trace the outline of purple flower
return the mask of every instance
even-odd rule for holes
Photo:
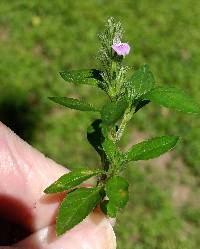
[[[119,42],[121,43],[115,43],[112,45],[112,49],[119,55],[125,56],[129,54],[130,50],[130,47],[128,43],[123,43]]]

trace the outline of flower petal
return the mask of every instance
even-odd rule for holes
[[[115,52],[119,55],[125,56],[125,55],[129,54],[130,50],[130,47],[128,43],[119,43],[117,44],[113,44],[112,47]]]

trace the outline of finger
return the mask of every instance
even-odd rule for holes
[[[62,236],[61,235],[58,239],[55,235],[55,230],[54,226],[50,226],[42,229],[37,232],[19,243],[14,245],[22,249],[53,249],[61,248],[66,249],[109,249],[116,249],[116,240],[112,229],[110,225],[108,225],[108,220],[100,213],[93,213],[81,223],[76,226],[67,233]]]
[[[50,224],[55,220],[55,214],[59,203],[62,198],[62,195],[57,195],[53,197],[45,199],[43,191],[47,186],[58,178],[58,177],[67,172],[67,170],[46,157],[18,137],[9,129],[0,122],[0,204],[0,215],[4,217],[9,217],[10,219],[23,224],[33,231],[37,230]]]

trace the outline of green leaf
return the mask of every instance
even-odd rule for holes
[[[119,152],[116,144],[108,138],[105,138],[105,139],[102,145],[105,152],[110,162],[111,160],[111,162],[116,158],[114,157],[118,156]]]
[[[49,99],[61,105],[69,108],[78,110],[83,111],[99,111],[99,110],[90,104],[80,100],[71,98],[63,97],[49,97]]]
[[[134,145],[131,147],[127,153],[127,161],[147,160],[150,159],[157,157],[170,150],[174,147],[179,139],[179,137],[175,136],[160,136],[162,137],[158,137],[150,139]]]
[[[56,193],[71,189],[77,186],[86,180],[93,176],[101,174],[105,172],[101,170],[80,169],[77,169],[62,176],[56,181],[43,191],[48,194],[52,193]]]
[[[147,93],[154,88],[155,82],[155,80],[152,73],[147,65],[143,65],[141,68],[134,73],[127,83],[127,87],[128,95],[129,99],[137,99],[141,97],[143,95]]]
[[[108,180],[107,184],[106,182],[105,190],[110,202],[114,205],[119,208],[124,208],[127,203],[129,198],[128,189],[129,185],[128,183],[123,177],[119,176],[115,176]]]
[[[74,70],[70,71],[60,72],[61,77],[66,81],[79,84],[86,84],[91,85],[98,86],[99,84],[102,80],[101,72],[99,70],[93,69],[85,69],[83,70]]]
[[[182,91],[176,88],[172,87],[159,87],[154,89],[146,95],[145,94],[145,99],[147,99],[155,103],[165,107],[172,108],[176,110],[188,113],[200,113],[200,107],[195,103],[193,99]]]
[[[110,125],[114,124],[121,118],[125,111],[127,107],[127,102],[123,100],[122,100],[115,102],[111,102],[103,106],[102,111],[101,109],[101,114],[102,120],[106,125]]]
[[[103,143],[102,144],[103,148],[105,152],[109,162],[114,164],[114,165],[119,167],[125,160],[124,161],[124,157],[123,155],[120,151],[117,146],[113,141],[106,137]]]
[[[115,218],[117,214],[118,209],[117,208],[113,203],[108,200],[106,200],[102,202],[100,206],[102,211],[107,215],[112,218]]]
[[[60,206],[56,223],[56,231],[57,235],[60,235],[72,228],[83,220],[95,207],[100,200],[101,197],[100,192],[100,188],[79,188],[72,192],[71,192],[65,197]]]

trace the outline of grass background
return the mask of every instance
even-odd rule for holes
[[[105,97],[101,91],[97,91],[91,87],[73,86],[64,82],[59,76],[58,72],[67,69],[89,68],[97,65],[95,57],[98,46],[97,34],[103,29],[105,19],[110,16],[114,16],[122,22],[126,31],[123,41],[128,41],[132,48],[130,55],[126,59],[126,63],[136,68],[145,63],[149,65],[155,76],[157,83],[162,84],[174,85],[183,89],[200,103],[200,78],[199,74],[200,56],[200,20],[200,1],[194,0],[167,0],[163,1],[151,0],[125,0],[121,1],[91,0],[84,1],[78,0],[35,1],[15,0],[9,1],[3,0],[0,3],[0,52],[1,56],[0,71],[0,120],[9,126],[19,135],[48,156],[71,169],[82,166],[94,167],[99,165],[99,160],[86,140],[85,131],[96,115],[61,108],[48,101],[47,96],[60,95],[81,97],[99,105],[103,104]],[[145,106],[144,111],[138,113],[127,128],[128,132],[122,142],[122,147],[126,148],[132,144],[147,137],[164,134],[172,134],[179,135],[183,138],[175,150],[157,159],[143,163],[139,163],[135,166],[130,164],[125,172],[131,184],[131,194],[130,201],[124,212],[119,215],[116,230],[119,249],[198,249],[200,242],[199,232],[200,228],[200,201],[199,197],[200,155],[200,118],[157,107],[152,105]]]

